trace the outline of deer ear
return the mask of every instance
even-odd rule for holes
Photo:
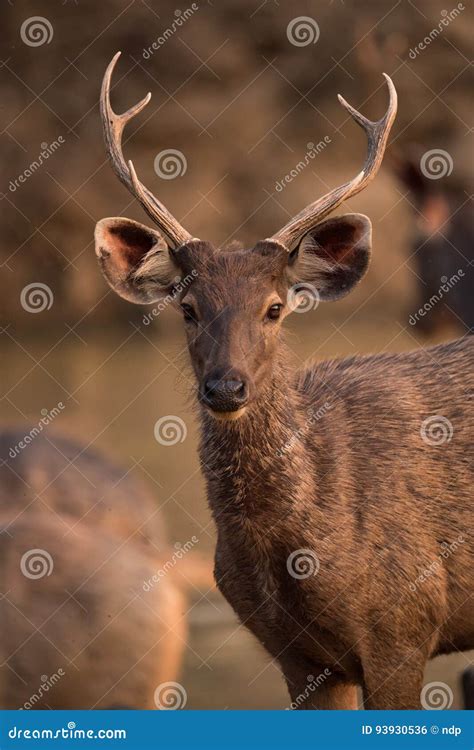
[[[345,214],[322,222],[305,234],[297,247],[288,256],[288,276],[292,285],[301,285],[306,295],[314,286],[315,296],[323,300],[335,300],[347,294],[365,274],[369,263],[371,251],[371,223],[367,216],[359,214]]]
[[[119,217],[101,219],[97,224],[95,231],[95,251],[103,274],[114,291],[127,300],[138,304],[151,303],[170,293],[180,277],[179,269],[174,262],[165,239],[159,232],[135,221]]]

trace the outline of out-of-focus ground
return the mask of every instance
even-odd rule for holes
[[[249,244],[267,235],[316,196],[359,172],[366,151],[362,134],[336,102],[338,91],[374,120],[383,113],[387,99],[381,71],[391,74],[399,92],[400,109],[387,154],[418,143],[423,152],[437,147],[450,152],[455,166],[445,183],[464,196],[472,148],[469,53],[474,22],[468,7],[413,59],[409,54],[451,8],[441,1],[279,2],[244,0],[203,4],[151,55],[143,54],[185,10],[172,2],[85,1],[56,3],[26,2],[2,7],[0,80],[2,89],[0,140],[2,164],[1,204],[2,308],[2,421],[35,423],[61,401],[66,406],[50,427],[103,449],[129,469],[135,463],[154,488],[173,542],[199,536],[199,552],[212,556],[215,538],[196,455],[197,429],[192,410],[192,385],[178,316],[170,308],[146,326],[143,309],[126,304],[108,290],[95,265],[92,237],[95,222],[104,216],[121,215],[147,221],[106,164],[97,108],[101,77],[115,50],[122,49],[112,100],[120,112],[152,90],[152,103],[127,133],[126,151],[146,183],[194,234],[222,243],[236,237]],[[415,224],[410,198],[392,176],[388,160],[374,184],[347,204],[346,210],[366,212],[374,223],[374,259],[366,279],[349,298],[293,318],[288,327],[288,341],[296,361],[386,350],[401,352],[426,343],[408,322],[416,281],[408,255]],[[258,645],[217,595],[211,595],[192,608],[190,640],[181,680],[189,695],[189,708],[278,708],[288,704],[283,682]],[[469,660],[466,654],[435,660],[426,678],[450,683],[459,707],[458,674]],[[153,439],[157,418],[171,414],[183,419],[188,430],[184,441],[169,448]],[[185,156],[187,167],[183,176],[164,180],[154,172],[154,159],[162,149],[177,149]],[[303,47],[289,43],[287,25],[299,15],[316,19],[320,33],[317,42]],[[49,43],[32,47],[22,41],[20,26],[31,16],[47,17],[54,31]],[[21,292],[28,284],[46,284],[54,297],[49,308],[34,314],[21,304]],[[331,142],[281,191],[275,187],[305,156],[309,143],[318,143],[327,135]],[[17,182],[46,146],[64,141],[27,179]],[[459,334],[452,325],[437,332],[437,342]]]

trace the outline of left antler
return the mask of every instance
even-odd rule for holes
[[[163,232],[171,243],[172,247],[177,247],[185,243],[192,237],[179,223],[159,200],[139,181],[131,160],[127,165],[122,152],[122,137],[124,128],[129,121],[145,108],[151,97],[150,92],[138,103],[121,115],[116,114],[111,107],[110,98],[110,87],[112,74],[121,52],[117,52],[108,66],[103,81],[100,102],[100,106],[106,149],[113,168],[120,180],[138,200],[147,213]]]

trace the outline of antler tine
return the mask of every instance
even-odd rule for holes
[[[139,180],[131,162],[127,165],[122,152],[122,137],[124,129],[128,122],[141,112],[151,99],[151,93],[147,94],[142,100],[121,114],[115,113],[111,106],[110,97],[111,78],[121,52],[117,52],[112,59],[108,66],[103,79],[100,102],[100,108],[107,153],[113,169],[120,180],[138,200],[146,212],[164,233],[173,247],[177,247],[191,239],[191,234],[186,231],[165,207]]]
[[[304,233],[308,231],[346,200],[363,190],[375,176],[381,165],[389,134],[397,112],[397,95],[395,87],[389,76],[384,73],[389,91],[389,104],[385,115],[379,120],[374,122],[365,117],[348,103],[342,96],[338,96],[340,102],[356,122],[367,134],[368,142],[366,162],[363,169],[356,177],[331,191],[327,194],[308,206],[294,217],[270,239],[283,245],[290,251]]]

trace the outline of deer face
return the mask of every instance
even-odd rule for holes
[[[301,285],[306,293],[323,300],[336,299],[348,293],[366,271],[370,255],[371,225],[367,217],[355,213],[326,220],[327,215],[349,197],[361,191],[378,171],[396,110],[396,93],[392,81],[386,76],[390,97],[389,109],[381,120],[372,123],[340,98],[341,103],[368,135],[368,152],[365,167],[354,179],[334,189],[295,216],[270,239],[259,242],[252,250],[216,250],[208,243],[193,239],[155,196],[139,181],[132,163],[124,160],[121,143],[124,126],[148,103],[150,95],[122,115],[117,115],[110,105],[110,86],[112,73],[120,53],[116,54],[105,73],[101,96],[101,114],[107,150],[114,170],[119,178],[137,198],[159,229],[152,229],[124,218],[103,219],[96,227],[96,251],[103,273],[116,292],[131,302],[151,303],[168,294],[179,303],[187,332],[189,352],[198,383],[198,399],[217,418],[236,419],[255,403],[272,374],[281,322],[290,311],[295,289]]]
[[[256,398],[270,375],[280,326],[285,313],[286,287],[284,275],[287,254],[277,245],[258,247],[251,251],[235,250],[227,252],[217,251],[205,243],[190,243],[175,254],[184,274],[196,272],[195,281],[183,295],[180,302],[192,365],[198,382],[198,399],[216,417],[233,419],[241,415]]]
[[[259,243],[251,250],[216,250],[210,243],[192,240],[171,251],[160,233],[135,222],[119,218],[102,220],[96,228],[96,251],[104,274],[112,287],[124,298],[137,303],[153,302],[167,295],[179,306],[186,331],[191,362],[197,379],[199,401],[218,419],[236,419],[258,400],[259,395],[271,378],[282,321],[293,310],[296,291],[302,286],[306,295],[325,300],[335,299],[347,293],[366,271],[370,254],[370,222],[365,216],[352,214],[323,222],[306,234],[292,253],[277,242],[268,240]]]

